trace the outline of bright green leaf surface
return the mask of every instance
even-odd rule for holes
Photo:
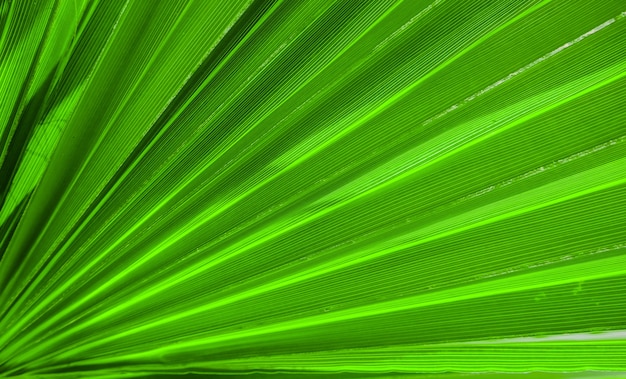
[[[217,377],[432,378],[462,377],[597,378],[626,377],[626,162],[626,4],[621,0],[378,1],[202,0],[0,0],[0,376],[32,378]]]

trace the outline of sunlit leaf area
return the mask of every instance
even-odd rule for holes
[[[397,379],[583,379],[626,378],[626,1],[615,0],[0,0],[0,377],[30,378]]]

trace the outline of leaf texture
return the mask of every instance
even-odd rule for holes
[[[208,375],[363,377],[440,377],[535,372],[531,377],[617,377],[626,370],[626,6],[621,0],[370,1],[37,0],[0,1],[0,375],[49,378]]]

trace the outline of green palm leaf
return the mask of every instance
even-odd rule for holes
[[[326,377],[448,377],[440,373],[536,372],[535,377],[565,377],[563,372],[595,370],[589,377],[613,377],[626,369],[626,6],[621,0],[431,1],[276,1],[9,0],[0,4],[0,375],[32,377],[127,377],[186,374],[319,375]]]

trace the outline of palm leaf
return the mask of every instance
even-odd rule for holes
[[[626,249],[626,7],[621,0],[429,1],[237,1],[44,0],[0,2],[0,175],[0,371],[6,376],[43,377],[129,377],[184,374],[315,375],[347,377],[440,377],[439,373],[536,372],[535,377],[564,377],[562,372],[596,370],[588,377],[613,377],[626,369]]]

